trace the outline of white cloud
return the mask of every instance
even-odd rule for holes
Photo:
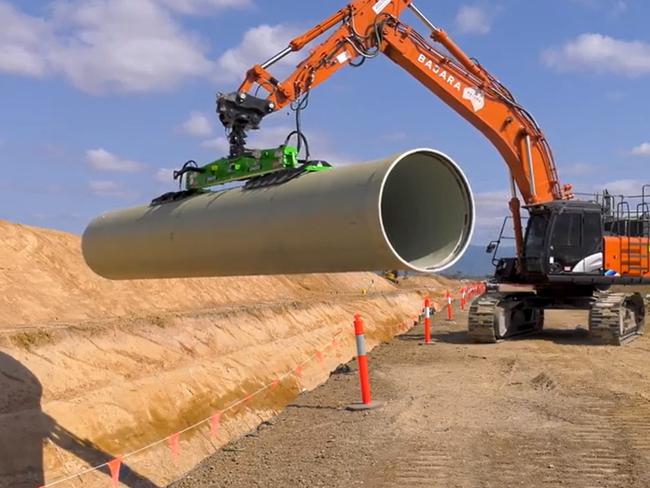
[[[252,0],[159,0],[162,4],[175,11],[185,14],[197,14],[221,10],[229,8],[234,8],[238,9],[245,8],[252,6],[253,4]]]
[[[480,244],[488,242],[497,238],[505,217],[510,215],[508,204],[511,197],[508,191],[504,190],[500,191],[483,192],[475,194],[476,214],[476,227],[474,240]],[[512,230],[508,228],[506,231],[506,235],[512,236]],[[524,210],[521,214],[525,214]]]
[[[43,75],[47,69],[47,65],[42,46],[48,42],[48,26],[44,20],[23,14],[14,8],[11,4],[0,1],[0,49],[0,72],[4,72],[18,75],[39,76]]]
[[[108,180],[93,180],[88,183],[89,190],[94,194],[98,196],[125,199],[129,199],[135,196],[132,192],[127,191],[122,185],[114,181]]]
[[[224,52],[217,61],[218,68],[217,78],[224,81],[243,78],[248,69],[255,64],[264,62],[273,55],[287,47],[289,41],[297,34],[297,30],[286,25],[278,25],[272,26],[264,24],[248,30],[244,35],[239,45]],[[292,65],[292,60],[290,55],[282,60],[274,67]]]
[[[642,75],[650,74],[650,44],[640,41],[626,41],[595,33],[583,34],[568,42],[562,47],[545,50],[542,54],[542,58],[547,66],[563,71],[591,71],[599,73],[613,73],[625,75],[632,77]]]
[[[136,2],[128,0],[97,0],[93,2],[80,2],[63,5],[58,9],[56,21],[70,28],[69,32],[51,52],[50,57],[56,69],[60,70],[75,86],[90,92],[121,91],[142,92],[172,88],[185,79],[209,74],[213,66],[204,53],[204,48],[194,36],[183,31],[168,13],[151,0],[140,0]]]
[[[168,90],[191,78],[210,78],[224,81],[240,79],[253,64],[261,62],[287,46],[289,40],[299,32],[288,25],[261,25],[247,31],[238,45],[224,52],[216,62],[211,59],[206,44],[195,34],[183,28],[176,18],[182,14],[198,14],[230,8],[244,8],[253,5],[252,0],[113,0],[52,0],[47,17],[41,18],[22,13],[4,0],[0,1],[0,72],[33,77],[62,76],[77,88],[93,94],[147,92]],[[275,68],[281,68],[292,64],[291,55],[278,63]]]
[[[351,155],[338,152],[337,145],[326,132],[316,129],[311,129],[303,127],[303,131],[308,140],[311,159],[327,161],[335,166],[344,166],[360,162],[358,158],[352,157]],[[276,147],[284,143],[288,134],[295,129],[293,126],[283,125],[265,127],[258,131],[252,131],[249,138],[250,142],[249,147],[266,148],[271,148]],[[297,141],[294,136],[288,143],[297,147]],[[305,158],[305,152],[303,147],[299,156]]]
[[[224,155],[229,152],[229,144],[228,140],[224,137],[216,137],[218,138],[209,139],[202,142],[201,146],[207,149],[214,150],[224,154]]]
[[[598,169],[595,165],[583,163],[577,163],[573,164],[565,165],[561,168],[561,173],[565,176],[584,176],[592,174]]]
[[[181,132],[194,137],[206,137],[212,134],[212,124],[208,117],[201,112],[193,111],[188,118],[184,121],[180,127]]]
[[[465,5],[460,8],[455,18],[456,25],[459,31],[464,34],[487,34],[491,29],[492,15],[485,11],[482,7]]]
[[[20,13],[4,1],[0,0],[0,23],[3,27],[0,33],[0,72],[32,76],[61,75],[80,90],[92,93],[121,92],[146,92],[170,89],[190,78],[211,76],[215,66],[206,53],[206,48],[196,36],[182,29],[168,10],[154,0],[88,0],[55,1],[51,5],[49,18],[43,19]]]
[[[633,155],[638,156],[650,157],[650,142],[644,142],[638,146],[634,148],[633,147],[632,153]]]
[[[249,134],[249,144],[251,147],[266,148],[276,147],[284,143],[288,134],[294,130],[293,126],[280,125],[278,126],[269,126],[256,131],[251,131]],[[305,134],[309,140],[314,142],[320,137],[317,135],[311,134],[309,130],[306,130]],[[296,145],[295,139],[293,139],[288,143]]]
[[[610,194],[631,196],[632,195],[639,195],[641,192],[641,188],[643,183],[638,180],[628,179],[622,179],[618,180],[610,181],[600,185],[594,186],[593,191],[599,193],[606,189]]]
[[[147,166],[146,164],[121,158],[109,152],[102,148],[92,149],[86,151],[86,160],[89,166],[93,169],[99,171],[118,172],[133,173],[145,170]]]
[[[154,175],[154,180],[160,183],[167,183],[174,182],[173,175],[174,170],[167,168],[158,169]]]

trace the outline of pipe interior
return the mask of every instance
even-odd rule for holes
[[[381,202],[381,218],[386,236],[397,255],[412,266],[423,271],[440,271],[450,266],[462,255],[471,237],[473,226],[473,202],[470,189],[463,175],[451,160],[441,154],[429,151],[420,150],[406,155],[397,162],[386,177]]]

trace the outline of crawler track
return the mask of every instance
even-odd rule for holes
[[[495,331],[495,316],[497,312],[497,307],[506,294],[502,293],[489,293],[479,296],[470,306],[468,317],[468,335],[471,340],[478,343],[494,343],[498,342]]]
[[[592,306],[589,316],[589,325],[591,334],[594,341],[600,344],[613,345],[622,345],[630,341],[643,332],[644,312],[644,305],[642,299],[622,293],[612,293],[601,296]]]
[[[473,342],[482,343],[493,343],[514,336],[520,336],[538,332],[543,328],[544,312],[541,308],[536,308],[530,299],[534,294],[525,292],[505,293],[498,293],[490,292],[481,296],[471,304],[468,319],[468,336]]]

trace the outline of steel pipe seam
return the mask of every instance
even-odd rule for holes
[[[98,274],[110,279],[137,279],[361,271],[387,269],[404,269],[423,272],[438,272],[454,264],[469,245],[474,225],[474,202],[469,184],[461,169],[447,155],[424,147],[372,162],[346,166],[323,172],[309,173],[280,185],[250,190],[241,187],[195,195],[179,201],[155,205],[146,205],[107,213],[96,218],[87,226],[82,238],[82,252],[88,266]]]

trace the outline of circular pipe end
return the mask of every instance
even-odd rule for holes
[[[460,259],[470,243],[475,223],[475,206],[469,182],[459,166],[447,155],[437,150],[422,148],[405,152],[395,159],[384,178],[379,199],[379,216],[383,233],[387,243],[397,259],[408,269],[428,273],[440,272],[450,267]]]

